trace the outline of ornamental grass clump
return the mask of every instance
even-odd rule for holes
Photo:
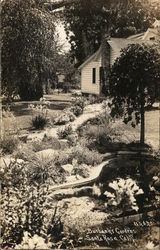
[[[40,100],[40,104],[35,105],[31,104],[27,107],[32,110],[32,126],[36,129],[44,129],[44,128],[47,124],[49,121],[48,113],[49,109],[50,102],[46,101],[45,98],[41,98]]]

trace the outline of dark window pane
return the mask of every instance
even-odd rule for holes
[[[92,71],[92,83],[95,84],[96,82],[96,68],[93,68]]]

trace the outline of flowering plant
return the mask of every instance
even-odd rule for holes
[[[143,190],[140,188],[139,187],[133,179],[129,178],[125,179],[119,178],[118,179],[113,181],[114,182],[109,183],[109,187],[113,189],[113,193],[106,191],[105,190],[104,194],[108,199],[108,204],[114,206],[121,206],[123,209],[132,207],[131,208],[136,211],[138,211],[139,208],[138,208],[135,197],[138,195],[143,194]]]
[[[46,124],[47,124],[48,120],[48,113],[50,102],[46,101],[46,99],[45,98],[41,98],[40,101],[42,103],[34,105],[29,103],[28,108],[32,110],[32,123],[33,127],[35,127],[37,129],[43,129]]]
[[[67,124],[65,123],[71,122],[75,120],[75,115],[73,114],[74,113],[68,110],[65,110],[62,114],[55,119],[55,124],[62,125]]]
[[[71,135],[73,132],[72,126],[70,124],[68,125],[64,126],[66,127],[60,128],[58,129],[57,133],[60,139],[65,139],[69,136],[67,135]]]
[[[31,234],[27,232],[24,232],[23,240],[22,240],[21,244],[16,245],[14,249],[20,249],[18,250],[25,249],[45,249],[43,250],[51,249],[52,243],[48,242],[49,243],[46,243],[44,238],[41,237],[36,234],[32,237],[31,238]]]

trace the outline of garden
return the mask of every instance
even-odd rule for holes
[[[126,249],[157,247],[159,243],[159,231],[160,181],[160,167],[158,151],[153,150],[150,145],[145,145],[143,149],[138,146],[136,135],[131,132],[133,128],[124,124],[121,119],[111,119],[108,103],[104,98],[91,96],[87,97],[71,97],[71,101],[64,109],[53,112],[51,102],[42,97],[38,103],[27,104],[26,112],[31,115],[28,122],[29,126],[24,130],[16,121],[13,108],[5,106],[3,110],[3,137],[1,141],[1,160],[2,166],[0,174],[1,182],[1,222],[1,245],[3,249],[67,249],[79,247],[98,247],[102,246],[107,248],[126,247]],[[139,131],[137,128],[137,136]]]

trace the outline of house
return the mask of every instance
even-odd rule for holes
[[[107,79],[107,71],[109,72],[110,67],[114,64],[115,60],[120,56],[121,52],[121,50],[125,48],[130,44],[136,44],[136,43],[140,44],[144,43],[152,45],[154,43],[158,40],[160,40],[160,35],[159,26],[158,22],[155,22],[153,28],[149,28],[146,32],[139,34],[134,35],[127,38],[109,38],[104,40],[101,45],[99,49],[92,55],[81,65],[80,65],[79,69],[81,73],[81,92],[84,94],[93,94],[98,95],[102,93],[103,81]],[[103,70],[105,67],[105,71]]]

